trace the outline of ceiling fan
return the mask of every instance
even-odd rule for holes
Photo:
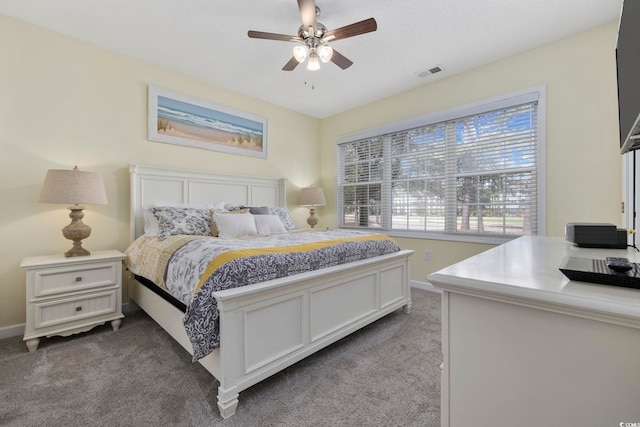
[[[303,24],[299,27],[297,36],[288,35],[248,30],[248,37],[253,38],[293,42],[298,43],[293,50],[293,56],[282,69],[286,71],[293,71],[298,64],[307,60],[307,69],[312,71],[320,68],[320,62],[326,62],[331,61],[342,69],[349,67],[354,63],[326,43],[378,30],[376,19],[371,18],[329,31],[322,23],[316,21],[320,14],[320,10],[315,4],[315,0],[297,0]]]

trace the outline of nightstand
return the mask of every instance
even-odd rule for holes
[[[20,267],[26,270],[26,321],[24,340],[30,353],[37,349],[41,337],[48,337],[56,335],[66,336],[77,333],[87,331],[110,320],[114,331],[118,329],[122,318],[122,260],[126,257],[122,252],[115,250],[92,252],[90,256],[66,257],[62,254],[47,256],[29,257],[22,260]]]

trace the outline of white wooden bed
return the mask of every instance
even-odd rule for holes
[[[227,418],[235,413],[240,392],[349,334],[400,308],[409,313],[411,305],[408,260],[412,252],[407,250],[357,262],[215,293],[220,316],[220,347],[199,361],[219,382],[217,404],[222,417]],[[143,206],[155,203],[202,203],[222,201],[250,206],[285,206],[286,179],[278,179],[223,175],[213,173],[131,165],[131,241],[144,233]],[[184,313],[135,280],[130,280],[129,297],[147,313],[191,354],[193,350],[182,323]]]

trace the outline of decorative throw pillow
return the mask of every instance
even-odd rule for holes
[[[211,217],[212,237],[219,237],[219,229],[216,220],[216,215],[230,215],[238,214],[249,213],[249,207],[244,209],[239,209],[231,211],[216,211],[218,210],[211,211]]]
[[[254,235],[258,234],[255,221],[254,220],[254,216],[247,212],[233,215],[230,215],[218,212],[213,212],[213,219],[218,229],[218,237],[223,238],[237,238]]]
[[[158,220],[159,224],[159,229],[158,238],[162,240],[172,235],[182,234],[210,236],[212,232],[211,227],[210,209],[185,208],[181,207],[160,206],[149,209]]]
[[[151,236],[159,236],[159,222],[157,217],[151,212],[151,208],[158,207],[177,207],[184,208],[207,209],[224,209],[224,202],[214,202],[216,203],[200,204],[187,203],[171,204],[167,203],[167,204],[162,203],[149,205],[143,207],[144,229],[146,235]]]
[[[276,208],[270,208],[270,213],[273,215],[278,215],[285,229],[288,230],[299,228],[299,227],[292,223],[289,213],[288,209],[285,207],[278,207]]]
[[[268,206],[254,207],[250,207],[242,206],[240,207],[244,209],[248,208],[250,213],[254,215],[270,215],[270,209]]]
[[[260,234],[264,234],[285,233],[286,231],[279,216],[277,215],[255,215],[254,218],[256,226],[257,232]]]
[[[230,203],[225,203],[224,206],[224,210],[231,211],[235,211],[243,208],[243,206]]]

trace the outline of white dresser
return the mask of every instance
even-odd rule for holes
[[[427,278],[435,286],[443,290],[442,307],[442,350],[444,359],[442,377],[442,426],[603,426],[640,425],[640,290],[597,284],[569,281],[558,269],[564,256],[603,259],[608,256],[626,257],[640,263],[640,253],[632,249],[614,250],[577,248],[560,238],[522,237],[434,273]]]
[[[118,330],[122,317],[122,260],[126,257],[122,252],[115,250],[93,252],[90,256],[71,257],[67,258],[62,254],[24,258],[20,266],[26,270],[26,322],[24,340],[31,353],[37,349],[41,337],[57,335],[66,336],[88,330],[110,320],[113,330]]]

